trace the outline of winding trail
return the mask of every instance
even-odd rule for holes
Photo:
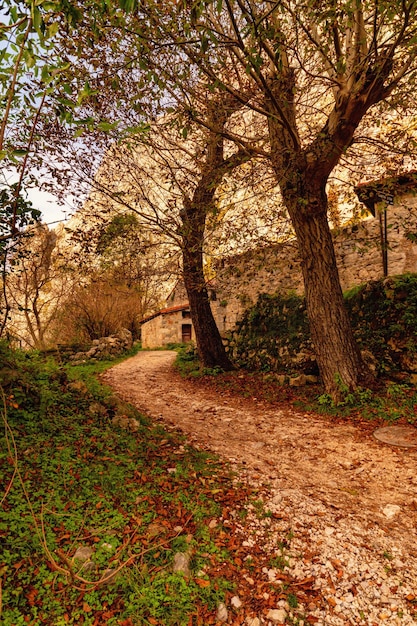
[[[211,450],[230,461],[255,484],[270,484],[270,508],[282,519],[276,531],[294,533],[291,550],[312,555],[309,561],[294,560],[294,575],[305,576],[312,573],[323,586],[332,569],[331,560],[344,563],[345,576],[333,582],[332,592],[342,610],[319,615],[319,624],[417,624],[404,593],[417,596],[417,450],[392,447],[378,442],[371,434],[346,424],[331,424],[318,416],[296,411],[291,407],[279,409],[248,399],[226,396],[199,389],[181,378],[171,367],[176,353],[169,351],[142,352],[109,370],[102,377],[120,396],[151,417],[183,431],[194,445]],[[363,581],[376,581],[372,590],[380,589],[387,577],[388,568],[392,591],[379,594],[388,601],[384,603],[364,589],[361,598],[354,594],[350,603],[342,599],[348,592],[347,580],[355,580],[355,590],[361,589]],[[367,578],[364,573],[372,566],[372,576]],[[396,586],[403,590],[393,592]]]

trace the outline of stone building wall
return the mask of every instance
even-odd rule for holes
[[[182,339],[182,328],[183,324],[191,324],[191,319],[187,318],[183,318],[183,310],[166,313],[162,313],[147,321],[142,326],[142,348],[150,349],[173,343],[181,343]],[[192,329],[191,339],[194,339],[194,333]]]
[[[184,341],[183,326],[186,325],[191,327],[190,339],[195,341],[195,334],[188,306],[184,306],[179,310],[163,310],[153,317],[142,324],[141,339],[143,348],[147,349],[151,349],[173,343],[180,343]],[[218,300],[210,302],[215,320],[220,332],[228,330],[226,323],[227,318],[226,311],[226,307],[222,306]]]
[[[255,303],[261,293],[275,294],[279,292],[285,294],[290,292],[303,293],[303,284],[300,263],[295,240],[287,243],[259,249],[223,260],[217,271],[217,295],[219,306],[222,311],[222,331],[232,329],[245,309]],[[383,276],[379,214],[352,226],[348,226],[334,233],[334,242],[341,283],[343,290]],[[388,236],[388,275],[394,275],[409,272],[417,272],[417,245],[407,238],[407,233],[417,233],[417,197],[411,193],[402,196],[393,207],[389,207],[387,212]]]

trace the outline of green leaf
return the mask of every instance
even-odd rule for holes
[[[59,24],[58,22],[54,22],[48,26],[46,35],[48,39],[49,38],[53,38],[57,33],[59,29]]]
[[[134,11],[137,7],[137,5],[136,0],[119,0],[119,5],[121,9],[128,13]]]
[[[12,153],[15,157],[19,157],[27,155],[28,151],[27,149],[16,149],[12,151]]]
[[[104,132],[107,132],[114,129],[118,126],[119,122],[109,123],[111,122],[103,122],[105,121],[97,123],[97,127],[98,129]]]
[[[32,5],[32,17],[33,25],[40,38],[43,39],[43,29],[44,25],[42,15],[38,8],[34,5]]]

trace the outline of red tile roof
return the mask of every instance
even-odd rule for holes
[[[182,304],[171,307],[165,308],[158,311],[151,315],[146,317],[147,318],[142,319],[140,323],[142,324],[161,315],[163,315],[189,309],[189,303],[187,302]]]

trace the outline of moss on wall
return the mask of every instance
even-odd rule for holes
[[[417,373],[417,274],[405,274],[375,281],[354,288],[344,295],[358,344],[362,350],[372,354],[377,373],[402,372]],[[231,356],[239,365],[252,369],[280,371],[302,371],[313,374],[316,367],[310,338],[304,298],[294,294],[287,296],[262,294],[255,305],[245,312],[234,331],[226,339]]]

